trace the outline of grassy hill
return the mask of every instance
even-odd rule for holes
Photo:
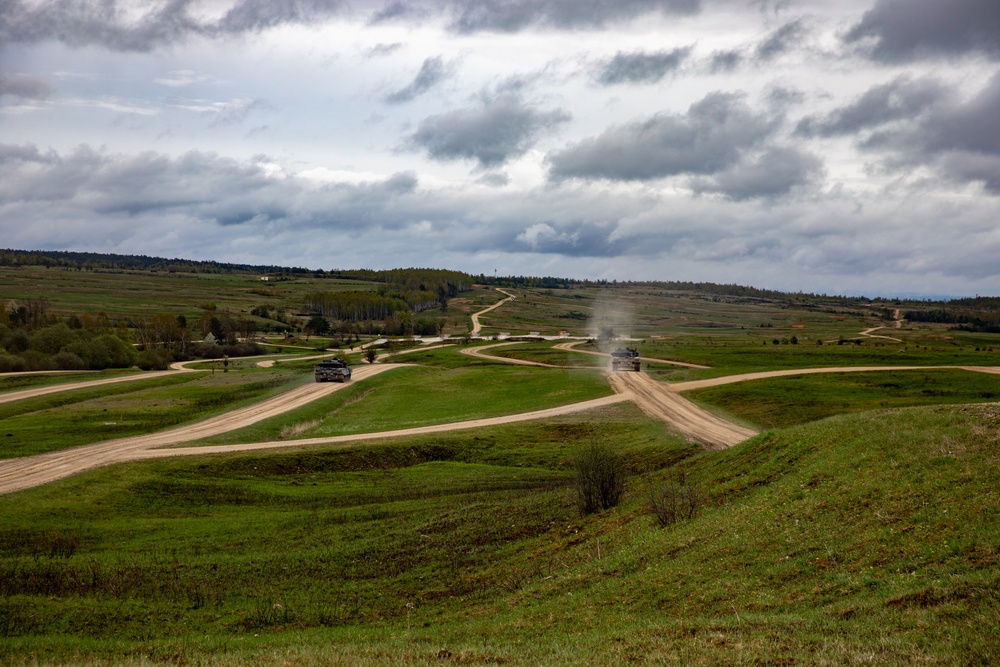
[[[1000,657],[1000,491],[1000,408],[993,404],[867,412],[770,432],[722,453],[699,453],[624,405],[579,418],[337,450],[182,459],[123,466],[0,499],[1,646],[6,665],[28,660],[83,663],[324,664],[996,664]],[[625,504],[583,519],[577,514],[567,471],[575,447],[585,441],[611,441],[624,451],[634,473]],[[695,519],[660,530],[644,509],[646,488],[682,470],[704,490],[702,510]]]

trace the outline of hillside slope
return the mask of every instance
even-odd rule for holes
[[[622,406],[588,424],[566,419],[368,449],[195,459],[136,464],[0,499],[3,533],[0,537],[0,654],[9,665],[33,655],[45,662],[129,661],[312,665],[321,664],[998,664],[1000,658],[1000,405],[981,404],[860,413],[768,432],[727,451],[698,454],[661,440]],[[574,512],[563,465],[577,443],[592,439],[620,442],[637,470],[660,470],[633,477],[629,500],[617,509],[581,519]],[[706,493],[699,517],[666,529],[656,528],[644,508],[645,488],[682,470]]]

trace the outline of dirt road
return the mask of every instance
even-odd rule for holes
[[[640,361],[648,363],[650,362],[659,363],[694,369],[708,369],[711,367],[696,364],[677,361],[646,357],[639,357]],[[610,358],[610,354],[597,351],[576,349],[575,347],[587,341],[574,341],[570,342],[556,344],[553,348],[606,357]]]
[[[832,367],[780,370],[739,374],[706,379],[674,383],[669,384],[670,390],[678,392],[716,386],[752,380],[788,376],[827,373],[922,370],[947,369],[958,369],[979,372],[995,372],[986,367],[936,366],[873,366],[869,367]]]
[[[645,373],[618,372],[607,374],[613,387],[636,404],[648,416],[663,421],[687,437],[700,443],[709,449],[725,449],[758,434],[755,430],[729,422],[701,408],[672,390],[674,385],[669,385],[655,381]]]
[[[479,320],[479,316],[491,311],[505,303],[514,300],[515,296],[512,294],[500,288],[496,288],[496,290],[508,296],[507,298],[500,300],[495,304],[481,311],[471,314],[472,327],[471,334],[476,335],[480,333],[481,327]]]
[[[255,450],[305,446],[346,444],[359,441],[368,441],[487,427],[540,419],[586,411],[630,400],[631,394],[616,394],[597,399],[545,409],[496,417],[409,428],[383,432],[361,433],[337,436],[227,445],[158,449],[136,449],[125,453],[123,460],[133,460],[173,456],[250,451]],[[0,494],[4,489],[0,484]]]
[[[469,356],[518,365],[533,366],[555,368],[556,366],[539,362],[514,358],[501,357],[485,354],[486,351],[494,348],[519,344],[517,342],[504,342],[483,346],[462,348],[461,353]]]
[[[0,394],[0,403],[4,403],[72,390],[82,389],[118,383],[150,379],[180,372],[196,372],[191,369],[180,368],[175,370],[165,371],[155,371],[112,378],[54,385]]]
[[[113,440],[35,456],[0,461],[0,495],[42,484],[98,467],[131,459],[136,451],[186,442],[215,435],[244,427],[297,408],[347,386],[340,383],[309,383],[275,397],[267,401],[236,410],[199,422],[156,433]],[[360,380],[400,366],[396,364],[382,364],[356,369],[353,379]]]

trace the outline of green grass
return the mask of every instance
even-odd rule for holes
[[[487,350],[486,354],[497,357],[531,361],[561,367],[585,367],[603,371],[609,367],[609,360],[595,355],[554,348],[554,346],[565,340],[555,342],[517,342]],[[494,341],[486,345],[495,345]],[[486,362],[500,364],[504,362]]]
[[[642,356],[667,359],[710,366],[708,370],[684,371],[664,366],[648,366],[654,373],[666,376],[660,378],[675,381],[772,370],[845,366],[897,366],[1000,365],[1000,347],[994,352],[979,351],[967,346],[928,348],[912,345],[889,345],[876,342],[865,342],[860,345],[849,344],[843,345],[783,344],[736,342],[718,343],[645,340],[637,344]]]
[[[0,376],[0,396],[4,392],[12,392],[71,383],[91,381],[139,373],[136,369],[125,370],[117,369],[101,371],[60,372],[44,373],[17,373]]]
[[[994,664],[1000,657],[1000,496],[997,487],[1000,414],[995,406],[936,407],[858,414],[768,433],[726,452],[698,454],[622,404],[590,416],[366,447],[168,460],[115,467],[0,499],[1,662],[97,664],[101,659],[128,664],[182,662],[205,664],[610,664]],[[574,447],[590,438],[620,442],[637,474],[625,506],[581,519],[565,481]],[[644,488],[679,465],[703,487],[708,498],[699,517],[670,529],[657,529],[642,510]]]
[[[391,430],[519,413],[589,400],[610,394],[611,390],[600,373],[510,366],[473,365],[451,368],[414,366],[391,370],[363,381],[354,381],[329,396],[293,412],[235,431],[204,440],[206,444],[232,443],[283,439],[291,437],[320,437]]]
[[[180,373],[86,389],[73,390],[0,405],[0,458],[27,456],[107,440],[149,433],[208,417],[289,389],[312,378],[301,373],[267,369],[246,369],[227,373]]]
[[[721,408],[729,414],[764,428],[784,427],[816,420],[835,415],[876,409],[999,400],[1000,396],[1000,376],[959,370],[929,370],[925,371],[868,372],[793,376],[750,381],[689,391],[684,394],[694,400]]]

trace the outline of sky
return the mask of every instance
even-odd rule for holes
[[[324,269],[432,267],[481,274],[551,276],[598,280],[690,280],[829,294],[970,296],[1000,294],[1000,0],[78,0],[0,0],[0,247],[130,254]]]

